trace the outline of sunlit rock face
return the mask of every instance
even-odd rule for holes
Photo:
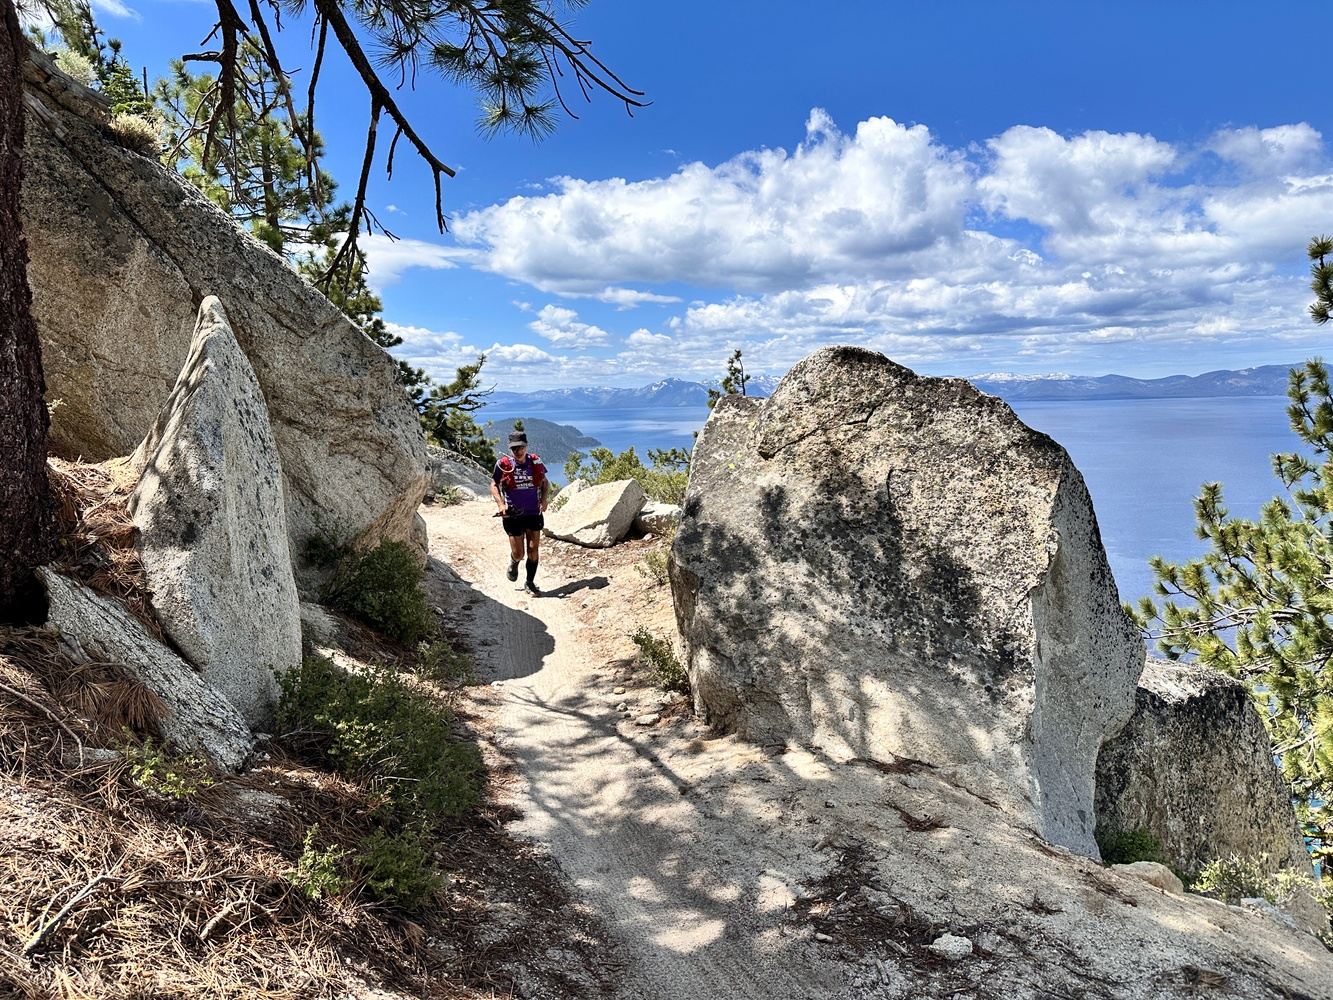
[[[673,594],[698,710],[713,724],[757,741],[811,743],[831,754],[890,762],[906,756],[935,766],[1056,843],[1095,857],[1093,793],[1097,750],[1127,721],[1144,659],[1143,644],[1120,606],[1084,481],[1061,446],[1023,424],[1006,404],[957,379],[924,378],[872,351],[844,347],[819,350],[792,369],[767,401],[728,396],[715,408],[694,449],[689,487],[670,562]]]
[[[93,123],[103,99],[60,74],[44,56],[34,52],[24,67],[29,103],[22,196],[34,311],[41,335],[49,399],[61,401],[52,414],[51,446],[59,456],[95,461],[131,453],[148,432],[174,384],[190,347],[197,308],[211,294],[225,302],[235,336],[253,368],[265,398],[282,462],[293,552],[301,552],[308,537],[320,532],[367,544],[389,539],[424,544],[416,513],[426,487],[425,442],[413,408],[398,382],[396,363],[274,253],[238,228],[231,219],[173,171],[112,141]]]

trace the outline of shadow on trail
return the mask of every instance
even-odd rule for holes
[[[597,576],[581,580],[569,582],[557,588],[544,591],[541,597],[548,598],[563,598],[568,597],[583,590],[599,590],[609,586],[610,580],[604,576]]]
[[[446,563],[432,555],[428,560],[427,572],[423,582],[429,601],[444,609],[448,617],[466,624],[477,665],[487,681],[522,679],[537,673],[556,646],[543,621],[529,613],[503,604],[468,584]]]

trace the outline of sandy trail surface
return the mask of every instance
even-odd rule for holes
[[[518,773],[513,803],[523,816],[510,828],[545,847],[606,931],[605,967],[617,968],[618,998],[713,1000],[899,1000],[937,998],[1152,1000],[1193,997],[1209,982],[1228,997],[1333,999],[1333,955],[1311,936],[1290,930],[1268,916],[1194,895],[1168,895],[1137,877],[1044,843],[968,785],[965,774],[906,758],[893,762],[835,761],[813,746],[758,747],[711,734],[654,684],[628,636],[640,627],[665,638],[674,628],[667,589],[638,568],[659,543],[633,540],[602,551],[543,541],[542,597],[530,597],[504,577],[508,547],[485,501],[423,510],[431,536],[428,585],[449,621],[474,647],[499,749]],[[931,947],[944,933],[967,938],[971,951],[947,960]],[[563,1000],[597,995],[586,989],[548,995]]]
[[[514,831],[542,842],[606,925],[623,968],[623,996],[648,1000],[830,996],[830,969],[812,955],[804,933],[787,925],[793,882],[800,864],[760,842],[763,832],[737,816],[718,815],[694,790],[705,745],[678,705],[662,704],[661,692],[636,683],[625,663],[631,649],[623,638],[640,623],[623,619],[626,590],[643,593],[643,578],[627,560],[545,541],[540,579],[546,595],[532,598],[505,578],[505,541],[487,503],[471,502],[427,512],[434,576],[458,574],[451,603],[464,612],[455,623],[477,648],[480,677],[502,687],[496,738],[515,762],[523,780],[516,804],[523,814]],[[728,768],[742,768],[754,749],[712,740]],[[754,814],[775,822],[781,804],[754,803]],[[672,715],[649,726],[634,721],[647,714]],[[662,612],[648,602],[645,619]]]

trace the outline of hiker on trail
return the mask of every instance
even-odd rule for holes
[[[507,574],[508,580],[517,581],[519,562],[524,559],[526,546],[526,591],[537,597],[541,592],[534,581],[538,566],[540,541],[549,490],[545,467],[538,456],[527,452],[527,438],[525,432],[515,431],[509,435],[510,455],[499,458],[493,471],[491,493],[497,505],[504,529],[509,538],[511,559]]]

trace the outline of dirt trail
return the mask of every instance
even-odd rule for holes
[[[622,967],[619,998],[651,1000],[918,1000],[965,997],[1012,1000],[1075,996],[1119,1000],[1194,996],[1200,968],[1227,981],[1227,995],[1255,1000],[1295,996],[1333,1000],[1333,958],[1314,937],[1289,930],[1267,916],[1200,897],[1171,895],[1128,873],[1044,844],[967,786],[966,775],[903,758],[892,764],[831,759],[817,748],[792,745],[765,749],[708,733],[677,705],[658,722],[640,727],[634,716],[660,710],[661,694],[635,664],[628,634],[642,624],[663,635],[669,627],[669,596],[634,569],[650,548],[638,541],[597,552],[547,542],[541,578],[549,596],[531,599],[504,578],[505,548],[488,503],[472,502],[426,513],[433,556],[428,580],[451,622],[471,637],[493,710],[499,741],[523,778],[514,803],[524,815],[512,828],[545,846],[612,938],[607,964]],[[971,939],[975,951],[961,962],[942,961],[929,946],[945,932]]]
[[[585,623],[592,605],[611,606],[617,590],[634,586],[633,568],[604,557],[601,570],[587,569],[597,557],[546,542],[540,582],[548,594],[534,599],[505,578],[503,538],[486,502],[427,511],[434,578],[443,583],[453,570],[451,612],[462,611],[455,625],[470,635],[478,651],[481,679],[499,682],[504,694],[497,722],[498,737],[519,768],[525,785],[516,803],[524,814],[515,831],[545,844],[589,904],[604,918],[625,966],[621,996],[647,1000],[830,996],[830,964],[817,961],[804,940],[785,925],[796,867],[776,849],[765,862],[762,831],[752,825],[766,807],[758,802],[745,821],[710,808],[698,770],[701,742],[692,724],[682,718],[643,728],[616,708],[621,703],[639,704],[629,711],[651,711],[659,693],[640,688],[617,694],[616,654],[598,629]],[[730,769],[746,765],[739,757],[755,751],[727,744],[715,747]],[[613,632],[622,638],[636,623],[618,620]]]

